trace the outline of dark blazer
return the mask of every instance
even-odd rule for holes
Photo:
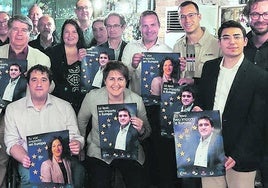
[[[124,150],[128,153],[133,153],[133,152],[137,153],[138,151],[138,147],[139,143],[138,138],[138,134],[137,130],[132,126],[134,125],[130,125],[130,126],[127,133],[126,142],[126,150]],[[118,132],[119,134],[120,126],[118,125],[117,124],[114,128],[112,135],[113,138],[112,139],[115,147],[115,145],[116,140],[117,136]]]
[[[15,87],[13,95],[12,101],[15,101],[25,96],[26,94],[27,85],[27,81],[25,77],[23,76],[21,76],[18,81]],[[2,98],[4,94],[5,90],[5,89],[9,83],[9,79],[3,79],[0,87],[0,97]]]
[[[122,45],[121,43],[119,55],[117,60],[120,61],[121,61],[122,56],[123,52],[124,49],[127,44],[126,42],[122,40]],[[108,41],[100,45],[99,46],[107,48],[109,48],[109,44]],[[113,53],[113,57],[110,57],[111,60],[115,60],[115,56]]]
[[[224,148],[226,156],[231,156],[236,162],[234,169],[238,171],[252,171],[258,168],[260,158],[261,142],[261,133],[263,130],[263,118],[265,107],[265,102],[264,97],[267,93],[267,73],[256,66],[246,59],[244,59],[236,74],[232,85],[230,89],[222,116],[222,131],[224,144]],[[199,89],[197,99],[197,104],[204,110],[212,110],[213,108],[216,89],[218,76],[219,75],[221,58],[218,58],[213,60],[206,62],[203,68],[202,74],[199,85]]]

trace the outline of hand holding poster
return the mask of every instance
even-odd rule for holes
[[[220,120],[219,111],[204,111],[200,112],[178,112],[174,113],[174,132],[175,144],[177,167],[177,177],[197,177],[216,176],[220,176],[225,175],[225,156],[223,146],[223,141],[221,133],[221,125]]]

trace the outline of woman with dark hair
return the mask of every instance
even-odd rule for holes
[[[150,90],[152,95],[159,96],[161,95],[163,84],[164,82],[177,83],[178,81],[178,64],[174,59],[169,57],[165,57],[160,63],[159,72],[159,76],[153,78],[151,85],[151,90]]]
[[[81,62],[82,58],[86,55],[85,43],[83,33],[76,20],[72,19],[67,19],[64,23],[62,27],[61,34],[61,40],[59,44],[47,50],[47,54],[50,58],[51,62],[51,71],[52,69],[55,84],[55,88],[52,94],[67,101],[71,103],[76,113],[78,113],[84,95],[80,91],[80,82]]]
[[[68,184],[72,184],[71,163],[67,158],[66,160],[66,153],[67,155],[66,147],[62,138],[60,137],[54,137],[48,146],[48,155],[49,159],[43,162],[40,169],[41,173],[41,180],[42,182],[55,183]]]
[[[133,128],[137,130],[139,141],[141,142],[151,134],[151,128],[147,119],[145,107],[140,96],[125,87],[126,86],[129,76],[128,68],[121,62],[117,61],[109,61],[103,71],[103,77],[106,86],[95,90],[91,90],[85,97],[78,115],[78,122],[81,135],[86,136],[86,128],[90,118],[92,118],[92,128],[87,138],[88,147],[87,150],[86,165],[91,178],[91,187],[98,188],[110,188],[113,175],[115,168],[119,170],[123,176],[124,182],[128,188],[146,188],[144,176],[144,169],[143,165],[145,160],[145,157],[142,145],[139,142],[138,150],[138,160],[120,159],[103,159],[101,156],[98,117],[97,105],[106,104],[112,104],[137,103],[137,116],[131,116],[131,123]]]

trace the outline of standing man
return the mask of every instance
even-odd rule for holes
[[[131,42],[127,44],[124,50],[122,58],[122,62],[129,68],[130,74],[130,81],[129,85],[132,91],[135,92],[140,95],[141,93],[141,67],[140,63],[143,56],[142,52],[172,52],[172,51],[167,45],[162,43],[158,38],[158,34],[160,27],[160,22],[158,16],[154,11],[149,10],[142,12],[139,21],[139,29],[141,33],[142,37],[140,40],[134,41]]]
[[[186,1],[180,4],[178,12],[181,26],[182,26],[186,34],[177,41],[174,46],[173,49],[174,52],[180,52],[181,56],[187,59],[191,59],[191,64],[194,60],[194,66],[188,66],[181,76],[181,78],[179,81],[180,84],[193,84],[193,83],[197,84],[197,80],[201,77],[202,68],[204,63],[209,60],[216,58],[220,56],[220,51],[217,43],[217,39],[211,34],[208,31],[205,27],[200,27],[201,16],[198,5],[192,1]]]
[[[94,37],[92,41],[91,42],[90,46],[97,46],[104,43],[108,40],[108,35],[107,30],[104,24],[104,18],[98,18],[94,20],[92,24],[93,35]]]
[[[45,53],[45,49],[46,49],[55,45],[58,43],[58,39],[55,33],[56,28],[55,25],[54,19],[50,16],[49,15],[45,15],[41,17],[38,22],[38,31],[40,32],[36,39],[29,42],[29,45],[34,48],[36,48]]]
[[[36,4],[34,4],[29,10],[28,17],[32,20],[33,28],[30,34],[30,41],[36,39],[39,33],[38,28],[38,22],[40,18],[41,17],[43,16],[43,12],[41,8]]]
[[[86,47],[89,47],[91,42],[93,38],[92,26],[91,25],[91,20],[93,13],[93,9],[92,4],[90,0],[77,0],[76,5],[75,13],[76,13],[79,25],[83,32],[84,37],[86,45]]]
[[[5,44],[9,43],[8,34],[8,21],[10,17],[6,12],[2,11],[0,11],[0,46],[4,45]]]
[[[247,34],[248,41],[247,45],[244,49],[244,53],[246,58],[248,59],[256,65],[267,71],[268,71],[268,0],[249,0],[243,11],[243,13],[247,18],[249,22],[248,22],[252,30]],[[268,144],[268,128],[266,129],[264,138],[265,138],[263,146],[264,146],[264,151],[263,162],[261,166],[261,170],[262,182],[264,188],[268,188],[268,149],[265,149]]]
[[[267,94],[267,73],[263,70],[253,64],[245,58],[243,52],[244,48],[247,44],[246,32],[243,26],[239,23],[231,20],[222,24],[218,31],[218,42],[223,54],[223,57],[212,60],[205,63],[199,85],[199,94],[197,97],[197,102],[203,110],[219,110],[221,115],[223,140],[226,159],[225,165],[226,171],[226,175],[217,177],[206,177],[202,178],[202,188],[216,187],[221,188],[253,188],[256,171],[259,167],[262,147],[262,137],[265,109],[265,98]]]
[[[5,119],[6,126],[5,129],[5,143],[7,147],[7,153],[19,162],[18,169],[21,179],[21,187],[25,188],[32,187],[30,181],[29,168],[31,164],[31,161],[27,151],[27,136],[32,135],[56,131],[69,130],[70,143],[69,144],[70,150],[72,155],[78,155],[84,144],[84,139],[79,132],[75,113],[70,103],[49,94],[49,90],[52,79],[51,71],[47,67],[40,65],[34,65],[27,73],[27,79],[29,90],[29,95],[8,105],[6,110]]]
[[[27,60],[27,67],[28,69],[37,64],[42,64],[50,67],[50,58],[40,51],[29,46],[28,47],[28,43],[30,38],[30,33],[33,27],[32,22],[27,16],[16,15],[9,19],[8,24],[8,35],[10,42],[0,47],[0,57],[5,58],[14,59]],[[0,185],[5,181],[3,177],[5,177],[6,172],[6,168],[8,157],[4,151],[5,147],[3,137],[4,139],[4,131],[5,125],[3,115],[3,111],[0,115],[0,147],[1,145],[0,152]]]
[[[126,23],[125,18],[124,16],[118,13],[113,12],[109,14],[108,14],[106,18],[104,20],[104,25],[106,26],[108,37],[108,41],[99,46],[113,49],[114,53],[114,57],[111,57],[111,60],[117,60],[121,61],[122,56],[123,52],[124,49],[127,44],[126,42],[122,40],[123,33],[126,27]]]

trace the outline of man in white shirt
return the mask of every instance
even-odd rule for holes
[[[98,60],[99,64],[99,68],[96,74],[95,75],[92,85],[95,88],[102,88],[100,87],[104,86],[103,77],[103,71],[105,67],[109,60],[109,56],[107,52],[100,52],[100,54]]]

